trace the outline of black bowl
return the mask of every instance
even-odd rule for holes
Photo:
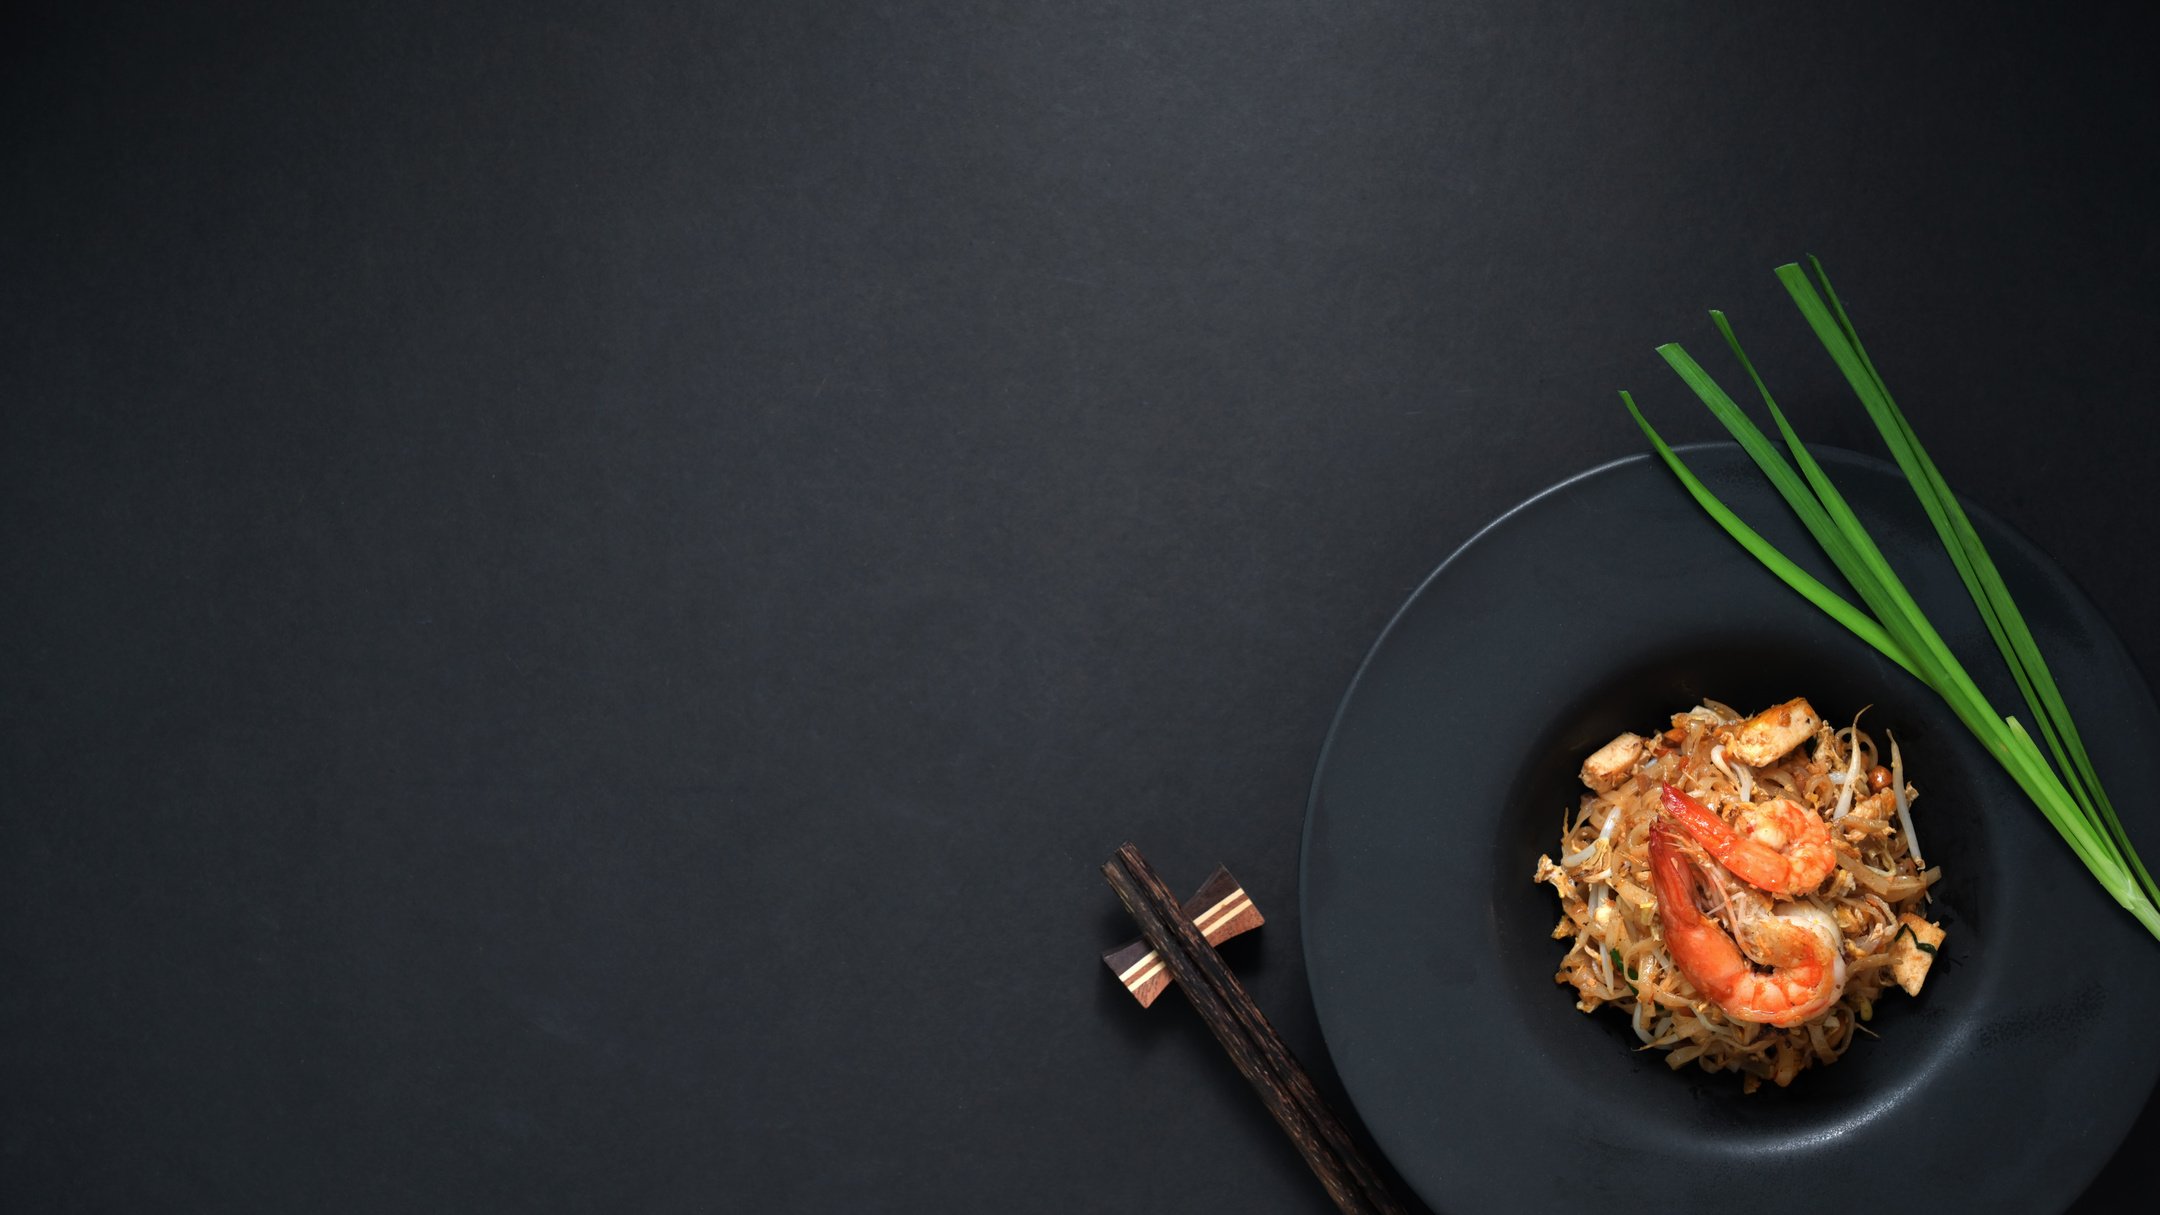
[[[1932,692],[1789,591],[1705,518],[1660,463],[1637,457],[1571,479],[1507,514],[1452,556],[1396,616],[1347,694],[1319,766],[1307,821],[1302,888],[1305,944],[1316,1008],[1334,1061],[1372,1134],[1429,1204],[1451,1212],[1516,1211],[1631,1193],[1666,1210],[1804,1211],[1884,1185],[1902,1210],[2054,1210],[2072,1201],[2128,1129],[2160,1069],[2160,1041],[2146,1026],[2160,999],[2160,945],[2106,896],[2031,804]],[[1839,722],[1867,707],[1866,727],[1901,742],[1923,851],[1946,871],[1931,912],[1950,932],[1922,996],[1887,995],[1861,1041],[1835,1066],[1804,1072],[1791,1087],[1744,1094],[1739,1076],[1670,1069],[1610,1011],[1586,1017],[1552,975],[1566,944],[1550,939],[1559,905],[1530,875],[1582,794],[1574,776],[1584,755],[1622,730],[1649,731],[1707,696],[1749,712],[1798,694]],[[2151,816],[2129,792],[2160,786],[2160,768],[2147,744],[2160,730],[2151,696],[2091,604],[2029,545],[1977,511],[1974,517],[2053,664],[2102,773],[2149,838]],[[1858,456],[1828,451],[1824,462],[2000,712],[2026,714],[1955,575],[1895,469]],[[1721,444],[1683,452],[1707,483],[1784,552],[1841,586],[1738,450]]]

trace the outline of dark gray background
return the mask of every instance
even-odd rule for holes
[[[1142,1015],[1094,960],[1128,931],[1095,867],[1130,836],[1181,886],[1229,863],[1272,919],[1229,954],[1293,1045],[1326,1077],[1297,947],[1296,856],[1309,771],[1338,696],[1385,619],[1435,562],[1497,512],[1560,477],[1643,447],[1612,391],[1632,386],[1675,440],[1711,433],[1650,347],[1715,344],[1701,309],[1727,308],[1810,438],[1875,451],[1864,417],[1782,298],[1772,265],[1820,252],[1947,477],[2054,553],[2156,670],[2148,360],[2160,327],[2156,102],[2146,21],[2075,8],[1682,5],[1241,3],[357,6],[101,6],[12,12],[0,43],[0,535],[0,1186],[13,1210],[1325,1210],[1319,1190],[1177,995]],[[2160,1144],[2150,1111],[2110,1177]]]

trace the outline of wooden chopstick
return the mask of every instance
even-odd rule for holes
[[[1404,1211],[1363,1156],[1345,1126],[1321,1100],[1311,1080],[1238,981],[1193,924],[1184,918],[1175,898],[1132,843],[1126,843],[1102,869],[1105,876],[1175,980],[1345,1215],[1403,1215]]]

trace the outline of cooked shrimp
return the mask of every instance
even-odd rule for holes
[[[1832,917],[1813,905],[1781,903],[1769,914],[1740,914],[1739,932],[1768,972],[1756,969],[1731,936],[1696,907],[1703,876],[1670,826],[1661,820],[1650,830],[1649,851],[1661,933],[1673,962],[1697,990],[1733,1018],[1783,1027],[1799,1024],[1825,1011],[1842,996],[1845,978],[1841,936]]]
[[[1811,893],[1836,869],[1837,858],[1829,827],[1818,815],[1796,801],[1776,797],[1758,805],[1745,803],[1733,825],[1696,799],[1668,784],[1661,788],[1662,808],[1701,846],[1740,879],[1770,894],[1785,895]]]

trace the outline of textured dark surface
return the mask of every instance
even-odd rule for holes
[[[1714,341],[1700,309],[1724,306],[1810,437],[1869,451],[1867,425],[1768,274],[1798,252],[1822,253],[1945,474],[2057,558],[2157,671],[2145,364],[2160,332],[2160,136],[2144,17],[1977,5],[1941,12],[1541,3],[611,6],[541,3],[454,12],[429,4],[14,7],[0,38],[0,1142],[10,1209],[1324,1210],[1309,1174],[1178,997],[1139,1011],[1096,960],[1131,931],[1095,868],[1129,837],[1180,887],[1228,863],[1271,920],[1226,952],[1291,1045],[1327,1079],[1297,945],[1296,858],[1307,779],[1337,699],[1380,626],[1435,562],[1497,512],[1565,475],[1640,447],[1611,390],[1633,386],[1677,440],[1709,433],[1649,347]],[[2112,1173],[2160,1146],[2151,1113]]]

